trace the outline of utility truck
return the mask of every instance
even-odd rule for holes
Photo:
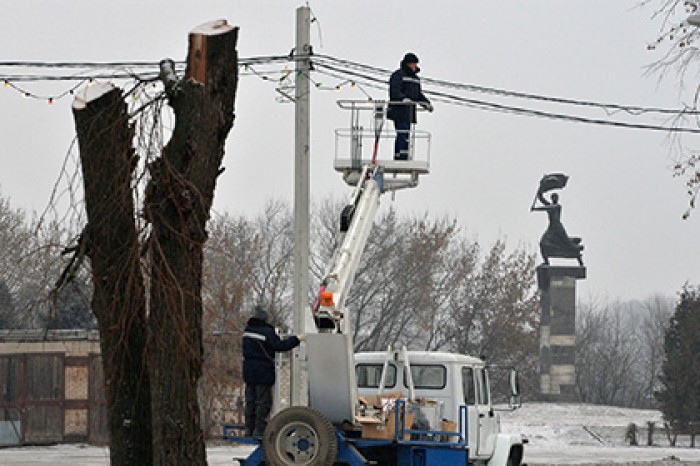
[[[418,186],[419,176],[429,173],[430,135],[425,131],[409,130],[409,161],[378,160],[378,150],[383,139],[393,144],[394,133],[384,129],[388,105],[416,105],[410,102],[358,101],[339,101],[339,106],[351,112],[351,128],[336,131],[335,168],[354,189],[349,202],[341,212],[337,246],[329,263],[316,300],[306,317],[307,340],[305,344],[309,405],[285,408],[272,417],[261,439],[242,439],[259,445],[255,451],[240,463],[246,466],[270,465],[275,466],[307,465],[314,466],[348,465],[423,466],[479,464],[491,466],[518,466],[523,458],[523,441],[521,437],[501,433],[498,414],[492,405],[487,367],[481,359],[459,354],[409,351],[405,348],[354,354],[351,310],[345,303],[369,236],[382,194]],[[511,407],[519,404],[517,373],[510,373]],[[362,114],[369,114],[369,129],[362,126]],[[370,140],[371,157],[365,157],[363,147]]]

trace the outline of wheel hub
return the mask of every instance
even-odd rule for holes
[[[318,452],[318,436],[315,430],[307,423],[296,421],[287,425],[279,431],[275,442],[275,446],[279,457],[286,459],[288,465],[304,465],[310,463],[316,456]]]

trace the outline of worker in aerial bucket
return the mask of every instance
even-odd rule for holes
[[[416,123],[416,103],[432,113],[434,107],[422,92],[419,75],[418,58],[414,53],[407,53],[400,64],[400,68],[391,75],[389,82],[389,97],[390,103],[386,117],[394,122],[396,133],[394,156],[394,160],[408,160],[409,152],[409,137],[412,124]]]
[[[289,351],[298,346],[305,339],[304,335],[293,336],[283,339],[279,337],[271,323],[271,315],[268,310],[258,304],[254,309],[253,315],[248,321],[244,331],[242,347],[244,360],[243,365],[243,374],[245,385],[245,432],[246,436],[262,437],[272,405],[272,390],[275,383],[275,353]]]

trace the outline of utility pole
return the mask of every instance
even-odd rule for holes
[[[294,53],[295,61],[295,160],[294,223],[294,257],[293,330],[295,334],[306,333],[305,324],[305,314],[308,310],[310,217],[309,213],[310,199],[310,165],[309,161],[310,145],[310,115],[309,82],[311,46],[310,41],[310,7],[304,6],[296,9],[296,45]],[[291,406],[308,405],[307,382],[302,370],[302,363],[299,349],[293,351],[291,371]]]

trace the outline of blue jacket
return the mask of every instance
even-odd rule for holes
[[[250,318],[245,328],[242,347],[244,359],[243,366],[244,383],[251,385],[261,385],[272,386],[275,382],[275,368],[274,357],[276,352],[288,351],[298,346],[300,342],[296,335],[282,340],[277,334],[273,326],[260,319]]]
[[[389,99],[393,102],[400,102],[407,98],[414,102],[431,103],[423,94],[421,88],[420,79],[417,74],[420,70],[412,71],[402,60],[400,68],[391,75],[389,82]],[[396,121],[410,123],[416,123],[416,116],[415,105],[390,105],[387,114],[387,118]]]

